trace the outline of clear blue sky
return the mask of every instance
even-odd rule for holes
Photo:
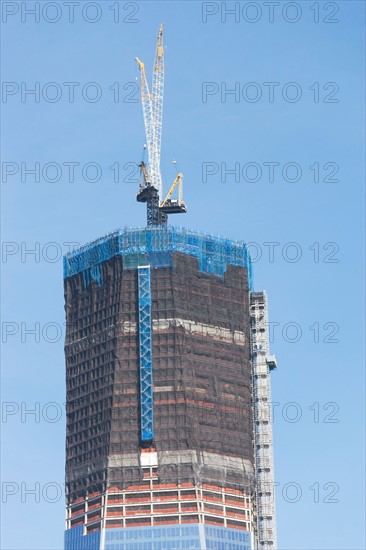
[[[70,24],[66,6],[41,13],[38,24],[15,2],[2,2],[3,10],[19,12],[6,16],[2,27],[3,77],[8,94],[2,106],[2,161],[4,170],[17,172],[2,180],[3,241],[7,242],[2,259],[3,297],[3,397],[8,415],[3,416],[3,478],[8,494],[3,494],[2,533],[4,550],[62,549],[64,522],[64,499],[55,493],[55,484],[63,485],[65,421],[62,405],[65,399],[64,330],[62,263],[51,259],[67,250],[67,242],[85,243],[118,227],[145,225],[145,208],[134,201],[138,184],[124,181],[132,169],[125,164],[139,162],[145,137],[140,102],[130,102],[139,72],[133,58],[137,55],[151,68],[159,23],[165,22],[166,74],[162,162],[165,189],[174,177],[173,158],[184,173],[189,214],[171,220],[174,224],[251,242],[254,257],[259,246],[263,255],[254,265],[255,289],[268,291],[270,319],[276,325],[272,347],[279,364],[273,378],[275,457],[279,549],[284,550],[365,549],[363,526],[364,444],[363,277],[364,147],[364,6],[363,2],[298,2],[302,13],[276,5],[272,24],[269,20],[269,8],[259,2],[235,16],[213,13],[204,24],[201,10],[217,11],[219,3],[161,2],[120,3],[120,23],[114,23],[116,3],[108,0],[98,3],[100,20],[93,24],[82,18],[80,6],[75,8],[74,22]],[[22,81],[28,89],[40,82],[40,102],[28,95],[21,101]],[[93,161],[103,171],[100,181],[92,183],[93,168],[83,176],[81,168]],[[29,167],[40,162],[40,181],[21,170],[21,162]],[[89,83],[96,82],[103,97],[96,103],[85,100],[96,91]],[[66,82],[76,82],[74,103],[69,102]],[[39,419],[23,413],[37,404],[42,411]],[[120,163],[120,181],[115,184],[110,166]],[[39,322],[40,340],[24,332]],[[76,162],[74,183],[68,176],[67,162]],[[222,166],[231,170],[237,162],[238,180],[222,171]],[[40,503],[25,491],[35,486],[40,493]],[[59,181],[50,182],[56,173],[51,161],[62,168]],[[211,94],[202,99],[202,87],[211,82]],[[115,83],[119,82],[120,102],[113,102]],[[237,86],[239,97],[219,94]],[[23,252],[36,246],[40,251],[38,258]],[[269,163],[274,163],[274,181],[268,181]],[[93,20],[98,14],[92,7],[83,16]],[[269,82],[275,82],[273,102],[269,100]],[[273,261],[268,257],[269,243],[275,243]],[[203,167],[216,173],[203,178]],[[257,102],[250,102],[256,92],[263,95]],[[58,102],[46,101],[61,91]],[[297,262],[289,261],[295,253],[302,256]],[[61,414],[59,421],[52,423],[53,415]],[[256,182],[254,170],[263,176]]]

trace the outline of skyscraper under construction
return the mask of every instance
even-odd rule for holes
[[[276,548],[273,478],[272,435],[269,413],[270,397],[270,372],[276,365],[274,357],[269,355],[267,328],[267,305],[265,293],[253,291],[250,259],[245,244],[167,225],[167,214],[187,211],[182,198],[182,174],[178,174],[166,198],[161,199],[160,161],[161,107],[164,66],[161,28],[159,34],[154,69],[153,94],[148,93],[144,64],[139,61],[149,164],[141,163],[141,183],[137,200],[147,203],[147,227],[117,230],[68,254],[64,259],[64,281],[67,330],[65,344],[67,395],[66,483],[67,501],[65,550],[118,550],[211,549],[244,550]],[[178,187],[178,199],[171,198]]]

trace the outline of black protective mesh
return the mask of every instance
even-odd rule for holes
[[[246,268],[229,265],[224,278],[200,273],[197,258],[180,253],[173,253],[174,268],[152,268],[151,277],[153,332],[153,359],[155,444],[159,459],[158,478],[172,482],[187,481],[248,485],[253,461],[250,369],[248,288]],[[124,486],[142,480],[142,474],[139,462],[139,406],[138,290],[136,269],[123,270],[122,257],[115,257],[102,264],[102,287],[93,281],[85,289],[82,274],[75,275],[65,280],[65,303],[67,327],[65,344],[67,399],[66,479],[69,502],[89,492],[104,490],[108,484]],[[176,451],[187,453],[177,462]],[[230,466],[225,457],[236,458]]]

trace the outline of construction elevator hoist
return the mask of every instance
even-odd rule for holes
[[[147,206],[147,226],[153,226],[166,225],[168,214],[185,213],[187,209],[183,199],[183,174],[179,171],[165,198],[163,200],[163,189],[160,168],[161,138],[162,132],[163,95],[164,85],[164,68],[163,23],[159,31],[153,71],[152,93],[150,93],[144,64],[139,58],[135,58],[139,66],[140,72],[140,80],[141,98],[146,136],[146,145],[148,153],[148,166],[142,161],[140,165],[140,181],[139,192],[136,197],[138,202],[145,202]],[[179,196],[175,199],[171,198],[176,188]]]

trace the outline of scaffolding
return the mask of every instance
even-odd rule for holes
[[[140,265],[149,265],[153,267],[172,267],[172,253],[179,252],[190,255],[198,259],[200,272],[213,274],[223,278],[229,265],[239,266],[247,268],[248,276],[248,286],[252,290],[252,270],[250,256],[244,241],[233,241],[216,236],[176,227],[170,226],[166,227],[128,228],[116,230],[67,254],[64,258],[64,280],[79,273],[83,274],[84,287],[86,288],[91,281],[95,281],[101,287],[103,282],[99,265],[115,256],[122,256],[124,260],[124,269],[135,269]]]
[[[140,366],[140,410],[141,432],[141,441],[145,442],[153,440],[154,435],[153,426],[153,396],[152,363],[152,340],[151,317],[151,301],[150,278],[150,266],[142,266],[138,268],[138,299],[139,321],[139,344]]]
[[[277,546],[276,535],[274,480],[273,442],[270,410],[271,402],[271,394],[270,371],[276,367],[275,357],[269,355],[268,321],[267,298],[265,292],[252,292],[250,298],[251,347],[252,359],[253,422],[254,430],[254,443],[257,515],[257,548],[261,550],[276,550]]]

